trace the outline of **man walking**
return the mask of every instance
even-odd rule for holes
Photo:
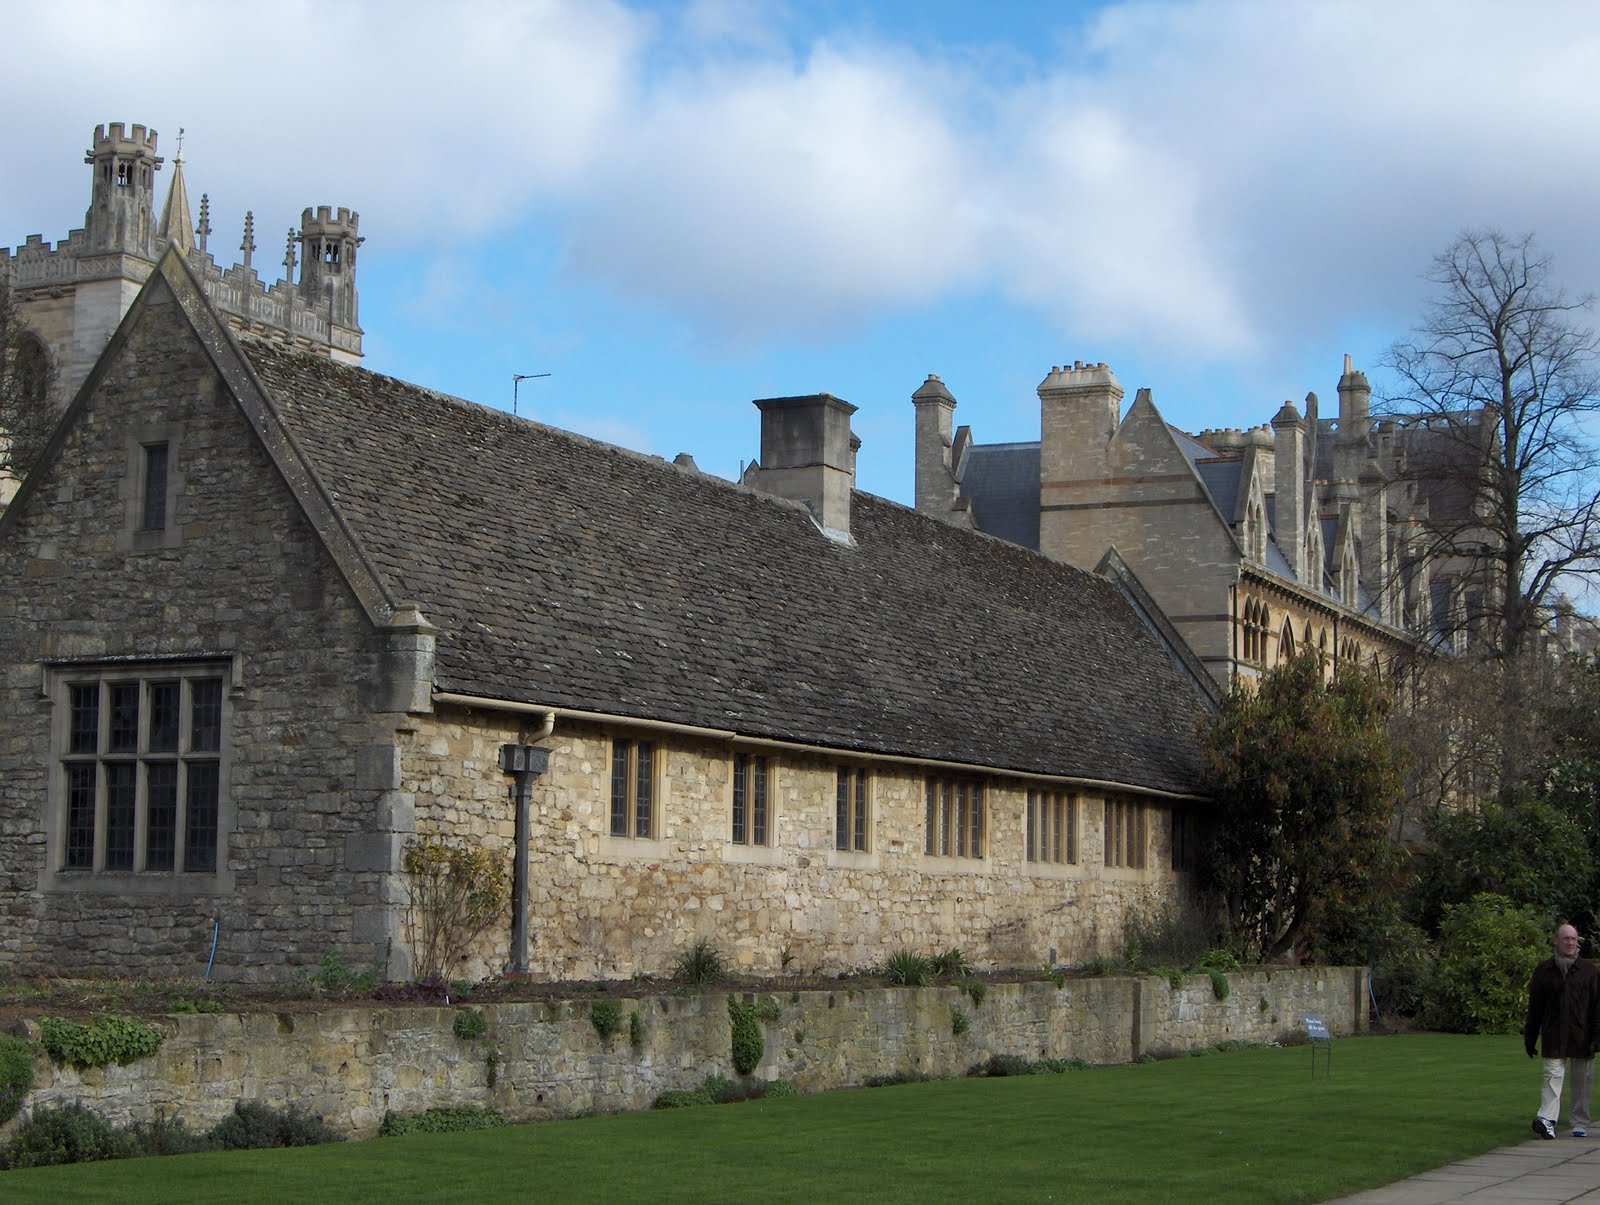
[[[1589,1109],[1596,1047],[1600,1040],[1600,968],[1578,956],[1579,936],[1572,924],[1561,924],[1554,933],[1554,955],[1537,965],[1529,982],[1527,1015],[1523,1030],[1526,1053],[1534,1058],[1542,1047],[1543,1073],[1540,1107],[1532,1122],[1533,1132],[1544,1139],[1555,1139],[1565,1085],[1567,1100],[1567,1117],[1572,1137],[1586,1137],[1590,1121]]]

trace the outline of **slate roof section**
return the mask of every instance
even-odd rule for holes
[[[982,534],[965,532],[864,492],[852,496],[853,549],[823,538],[804,507],[649,457],[255,339],[238,339],[278,415],[395,601],[414,600],[439,629],[435,686],[445,691],[687,724],[861,752],[911,756],[1192,794],[1198,765],[1193,729],[1201,701],[1111,582]]]
[[[1214,458],[1191,463],[1193,469],[1225,521],[1231,523],[1239,505],[1238,496],[1242,480],[1243,463],[1241,459],[1223,459]]]
[[[1036,552],[1040,546],[1040,443],[1036,442],[971,446],[967,454],[967,463],[961,481],[962,493],[969,499],[974,515],[983,531]]]

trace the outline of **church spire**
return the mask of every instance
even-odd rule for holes
[[[173,164],[173,172],[157,232],[159,237],[186,253],[194,249],[194,241],[191,233],[192,221],[183,172],[182,144],[184,131],[180,126],[178,144],[178,151]]]

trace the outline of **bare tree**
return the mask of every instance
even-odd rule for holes
[[[1389,714],[1389,730],[1396,744],[1408,752],[1404,807],[1397,818],[1396,836],[1408,842],[1422,839],[1430,819],[1439,812],[1477,808],[1490,801],[1510,798],[1520,789],[1539,788],[1558,759],[1558,731],[1550,711],[1569,697],[1583,663],[1538,656],[1513,658],[1445,655],[1423,647],[1395,679],[1396,705]]]
[[[1552,281],[1551,260],[1537,251],[1532,235],[1513,239],[1495,230],[1465,231],[1434,263],[1428,278],[1440,287],[1412,340],[1393,345],[1386,360],[1398,387],[1388,400],[1391,411],[1405,428],[1405,476],[1416,498],[1426,501],[1423,554],[1458,583],[1457,607],[1482,629],[1476,641],[1496,655],[1513,656],[1533,648],[1563,585],[1600,575],[1600,453],[1588,423],[1600,406],[1597,335],[1587,316],[1592,297],[1570,298]]]
[[[52,401],[54,378],[48,355],[39,341],[24,324],[5,276],[0,274],[0,501],[9,494],[4,483],[20,481],[29,470],[53,431],[58,416]]]

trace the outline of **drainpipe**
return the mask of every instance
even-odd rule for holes
[[[549,750],[536,744],[552,734],[556,714],[551,711],[546,713],[541,730],[527,743],[501,745],[500,769],[514,778],[507,791],[515,806],[515,833],[513,869],[512,930],[510,956],[507,974],[525,977],[528,973],[528,868],[530,833],[529,804],[532,782],[548,768]]]

